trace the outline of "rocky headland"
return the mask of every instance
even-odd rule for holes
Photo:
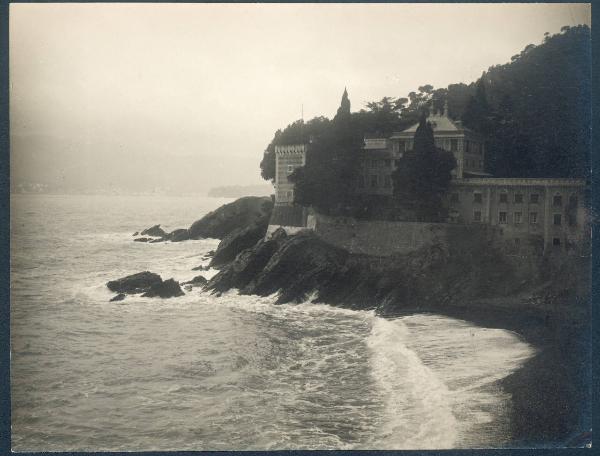
[[[497,250],[485,235],[457,236],[447,243],[429,245],[410,253],[381,257],[353,254],[327,243],[309,229],[290,236],[280,228],[270,238],[264,239],[273,204],[269,198],[248,197],[238,200],[213,211],[187,229],[187,239],[210,237],[222,240],[211,258],[210,266],[220,271],[208,282],[200,275],[184,285],[187,292],[197,287],[217,294],[236,288],[240,293],[265,296],[277,293],[277,303],[298,303],[310,300],[353,309],[373,309],[382,317],[392,317],[417,313],[435,313],[466,320],[482,326],[514,331],[537,349],[537,354],[519,370],[500,382],[500,386],[512,395],[512,429],[514,446],[559,445],[577,446],[589,439],[585,431],[591,428],[590,418],[590,285],[590,256],[550,256],[531,259],[510,257]],[[153,226],[145,235],[161,234]],[[170,240],[171,232],[154,239]],[[120,293],[132,292],[121,287],[113,290]],[[530,263],[524,269],[519,263]]]
[[[266,231],[273,206],[272,198],[268,197],[261,197],[250,196],[237,199],[231,203],[222,206],[196,221],[188,228],[182,228],[166,233],[159,224],[133,234],[136,242],[179,242],[192,239],[201,239],[206,238],[223,239],[230,235],[244,234],[246,241],[242,241],[244,248],[252,246],[248,243],[252,238],[256,242],[261,237],[257,234],[264,229],[263,236]]]
[[[251,248],[241,248],[251,242],[235,242],[237,235],[222,241],[217,251],[224,250],[228,254],[212,264],[221,270],[204,288],[218,293],[237,288],[240,293],[267,296],[277,292],[277,303],[299,303],[308,299],[353,309],[375,309],[380,316],[391,317],[417,313],[435,313],[466,320],[483,326],[514,331],[535,347],[538,353],[522,367],[499,384],[513,396],[512,430],[515,446],[529,446],[555,444],[576,446],[587,439],[584,433],[589,428],[590,378],[590,258],[574,256],[540,257],[526,273],[514,264],[523,260],[508,257],[494,247],[485,236],[459,237],[444,245],[430,245],[408,254],[379,257],[352,254],[325,242],[309,229],[289,237],[281,228],[268,239],[260,238]]]

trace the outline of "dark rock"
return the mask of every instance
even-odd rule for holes
[[[134,236],[138,236],[139,234],[139,233],[137,230],[136,232],[131,235]]]
[[[160,229],[160,225],[155,225],[151,227],[142,231],[140,234],[143,235],[157,237],[163,237],[167,234],[161,227]]]
[[[265,266],[279,247],[277,241],[267,240],[269,241],[261,240],[255,246],[240,253],[233,262],[228,265],[209,281],[208,288],[217,292],[227,291],[232,288],[244,288],[250,281],[254,279]]]
[[[142,237],[138,238],[136,238],[135,237],[134,242],[151,242],[152,240],[152,238]]]
[[[179,242],[190,239],[189,238],[189,230],[185,229],[177,229],[165,236],[166,239],[171,241],[174,242]]]
[[[205,271],[210,269],[210,266],[207,265],[207,266],[200,265],[191,269],[194,271]]]
[[[220,242],[216,251],[209,266],[215,268],[221,266],[234,260],[237,255],[244,250],[252,247],[261,239],[265,236],[267,229],[268,221],[265,220],[260,222],[255,223],[248,227],[240,228],[236,229],[229,234]]]
[[[157,274],[146,271],[127,276],[119,279],[107,282],[107,287],[112,291],[119,293],[133,294],[146,292],[154,285],[161,283],[162,281],[161,277]]]
[[[168,279],[168,280],[153,284],[147,292],[146,292],[141,296],[146,297],[154,297],[167,298],[176,297],[184,295],[184,293],[181,289],[179,283],[172,279]]]
[[[189,233],[190,239],[213,238],[222,239],[236,229],[245,228],[259,221],[264,220],[268,221],[273,207],[273,203],[270,197],[244,197],[225,205],[211,212],[191,225],[189,229]]]
[[[124,293],[120,293],[110,299],[110,302],[121,301],[125,299],[126,295]]]
[[[164,238],[157,238],[149,240],[149,243],[154,243],[165,242],[166,239]]]
[[[191,280],[182,284],[187,285],[197,285],[195,286],[202,285],[206,285],[208,282],[205,277],[201,276],[196,276]]]

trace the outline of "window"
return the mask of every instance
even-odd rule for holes
[[[479,160],[479,169],[483,169],[483,161],[481,160]]]
[[[560,214],[554,214],[553,219],[554,226],[555,225],[560,226],[562,223],[562,215]]]
[[[400,164],[400,160],[395,160],[396,169],[397,168],[398,168]]]
[[[376,160],[370,160],[370,166],[371,168],[375,168],[376,166]]]
[[[360,175],[358,181],[358,187],[360,188],[364,188],[365,186],[365,179],[364,175]]]
[[[480,193],[474,193],[474,203],[482,203],[482,194]]]
[[[508,194],[504,193],[501,193],[499,196],[499,202],[502,203],[507,203],[508,201]]]
[[[523,195],[521,194],[515,194],[514,197],[514,203],[518,204],[523,203]]]
[[[560,195],[555,195],[553,198],[553,206],[562,206],[562,196]]]
[[[517,224],[521,224],[522,222],[522,213],[520,212],[514,212],[514,223]]]
[[[388,168],[392,166],[392,160],[388,159],[387,159],[385,161],[385,167],[389,167]]]
[[[560,238],[553,238],[553,246],[559,246],[561,245]]]
[[[293,191],[287,191],[287,196],[288,200],[292,200],[293,198]]]
[[[473,214],[473,222],[481,222],[481,211],[474,211]]]
[[[499,219],[499,224],[506,224],[507,222],[507,212],[500,211],[499,214],[498,221]]]
[[[466,140],[465,143],[465,151],[468,153],[470,153],[471,145],[470,141]]]
[[[391,176],[389,175],[385,175],[384,178],[384,187],[386,188],[390,188],[391,186]]]
[[[538,204],[539,202],[539,195],[537,194],[531,194],[530,197],[530,203],[534,204]]]
[[[459,193],[456,192],[451,194],[451,202],[455,203],[459,202]]]
[[[287,173],[289,174],[293,173],[294,169],[294,165],[287,165]]]
[[[378,176],[376,175],[371,175],[370,178],[370,187],[372,188],[376,188],[378,184]]]
[[[576,208],[578,205],[578,199],[576,195],[571,195],[569,198],[569,206],[573,208]]]
[[[538,216],[537,212],[530,212],[529,219],[531,225],[536,224],[538,223],[538,219],[537,216]]]
[[[520,246],[520,238],[515,238],[514,240],[514,244],[516,248],[519,248]]]
[[[451,139],[450,144],[450,150],[453,152],[457,151],[458,147],[458,140],[456,139]]]

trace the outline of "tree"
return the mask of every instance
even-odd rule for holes
[[[356,127],[356,122],[349,110],[350,103],[345,89],[337,115],[320,136],[314,138],[308,149],[305,166],[295,170],[290,179],[295,185],[295,203],[305,206],[312,206],[321,212],[329,214],[346,214],[352,210],[354,192],[358,168],[358,158],[362,145],[362,134]]]
[[[464,112],[462,119],[466,126],[486,136],[489,134],[491,129],[490,120],[492,113],[487,99],[485,83],[485,74],[477,81],[475,95],[471,96]]]
[[[275,151],[275,146],[280,145],[305,144],[309,143],[311,138],[320,136],[327,128],[331,120],[321,116],[312,119],[305,123],[303,120],[298,120],[289,125],[283,130],[276,131],[272,140],[265,150],[260,166],[261,170],[261,176],[266,180],[275,180],[275,166],[276,162]]]
[[[350,116],[350,112],[351,106],[350,101],[348,97],[347,89],[345,88],[343,93],[341,102],[340,106],[337,111],[336,117],[335,118],[337,119]]]
[[[456,162],[452,153],[435,147],[433,129],[426,119],[425,112],[420,117],[419,125],[415,134],[413,150],[406,152],[399,162],[397,168],[392,175],[394,187],[394,197],[401,208],[413,212],[420,221],[438,222],[445,219],[445,213],[443,205],[443,197],[449,186],[452,177],[451,172],[456,166]]]

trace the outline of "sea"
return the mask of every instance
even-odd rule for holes
[[[166,231],[187,226],[212,210],[232,200],[194,196],[11,195],[11,382],[13,451],[281,450],[285,449],[426,449],[503,447],[511,444],[511,396],[500,387],[500,380],[516,371],[536,351],[516,334],[434,314],[417,314],[391,319],[381,318],[371,311],[355,311],[311,302],[275,305],[275,297],[240,296],[235,289],[219,296],[195,288],[181,297],[166,299],[132,296],[114,303],[105,282],[145,270],[184,282],[201,273],[210,279],[217,271],[191,271],[196,266],[209,264],[205,255],[217,247],[219,240],[211,239],[147,244],[133,241],[132,233],[159,223]]]

